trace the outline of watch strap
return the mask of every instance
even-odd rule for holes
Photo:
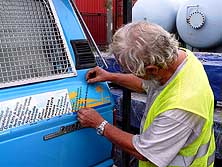
[[[96,129],[97,133],[97,134],[103,136],[104,131],[105,127],[108,122],[105,120],[103,121],[102,122]]]

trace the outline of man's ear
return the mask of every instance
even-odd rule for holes
[[[149,75],[157,75],[159,71],[159,67],[154,65],[149,65],[145,67],[146,73]]]

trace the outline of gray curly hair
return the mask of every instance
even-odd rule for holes
[[[145,70],[145,66],[150,65],[155,65],[162,68],[166,68],[177,59],[178,55],[178,46],[179,44],[175,37],[166,31],[161,27],[155,24],[153,24],[146,22],[142,21],[140,22],[130,23],[126,25],[121,28],[115,33],[113,37],[113,41],[110,46],[110,50],[115,56],[122,66],[132,73],[138,76],[145,76],[146,72]]]

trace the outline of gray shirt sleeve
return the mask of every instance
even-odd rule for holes
[[[201,117],[186,111],[177,109],[171,110],[165,112],[161,114],[157,117],[146,131],[139,135],[133,135],[133,144],[136,150],[150,161],[159,167],[165,167],[173,160],[180,150],[182,148],[195,140],[200,134],[204,124],[205,120]]]

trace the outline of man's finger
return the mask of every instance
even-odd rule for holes
[[[82,108],[77,111],[77,115],[82,114],[86,108]]]
[[[93,79],[88,79],[87,82],[89,83],[93,83],[97,82],[97,79],[95,78],[91,78]]]
[[[86,75],[86,80],[90,79],[91,78],[95,77],[96,73],[96,69],[94,68],[90,70],[89,70]]]

